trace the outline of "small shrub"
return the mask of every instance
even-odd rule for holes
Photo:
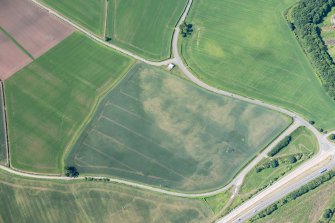
[[[288,161],[292,164],[296,163],[297,162],[297,158],[293,155],[288,157]]]

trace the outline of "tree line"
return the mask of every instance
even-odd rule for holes
[[[292,10],[290,16],[287,16],[289,23],[290,28],[293,30],[303,48],[309,57],[313,66],[316,70],[318,75],[322,82],[323,86],[328,94],[335,100],[335,65],[332,58],[327,51],[324,41],[322,40],[320,28],[318,26],[322,21],[325,16],[331,11],[331,7],[335,6],[335,0],[300,0],[297,4]]]
[[[292,139],[292,136],[288,135],[290,136],[287,136],[275,146],[272,150],[268,152],[268,156],[272,157],[276,155],[278,153],[283,149],[289,145]]]

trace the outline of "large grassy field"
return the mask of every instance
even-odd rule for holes
[[[295,200],[293,200],[281,207],[270,215],[264,218],[253,221],[256,223],[276,223],[280,222],[299,223],[322,223],[318,221],[323,217],[324,210],[330,208],[335,209],[335,179],[332,180],[307,193],[300,197]],[[331,222],[335,222],[334,217]]]
[[[110,49],[97,44],[82,34],[74,33],[68,38],[10,78],[5,81],[5,91],[7,103],[11,156],[13,166],[24,170],[48,173],[61,173],[63,152],[77,133],[79,128],[97,103],[98,97],[113,86],[116,81],[128,70],[132,63],[130,59],[121,55]]]
[[[172,36],[174,28],[187,3],[187,0],[139,0],[135,1],[131,0],[109,0],[108,19],[107,33],[112,38],[112,42],[136,53],[146,58],[154,60],[162,60],[170,56],[170,49]]]
[[[185,199],[162,195],[128,187],[111,183],[78,181],[70,183],[65,183],[21,178],[0,171],[0,222],[32,223],[39,222],[83,222],[87,223],[94,222],[136,222],[140,223],[159,222],[170,223],[203,222],[212,222],[213,213],[204,201],[199,199]]]
[[[263,100],[269,103],[278,105],[297,112],[310,120],[316,121],[316,126],[328,129],[335,129],[335,102],[328,97],[292,32],[289,29],[282,12],[297,1],[293,0],[278,1],[274,0],[243,0],[239,1],[231,0],[199,0],[194,2],[187,20],[194,25],[195,30],[190,38],[185,39],[182,43],[182,53],[187,63],[197,76],[209,84],[219,88],[228,90],[246,96]]]
[[[104,31],[105,7],[105,0],[39,0],[48,5],[67,17],[73,20],[82,26],[86,28],[99,36],[103,36]]]
[[[117,86],[111,91],[100,105],[92,120],[67,158],[66,164],[75,166],[83,173],[108,175],[133,181],[180,190],[195,191],[212,190],[222,186],[230,181],[240,168],[263,148],[288,125],[291,119],[278,113],[253,105],[214,94],[199,88],[188,81],[177,77],[157,68],[142,64],[137,64]]]

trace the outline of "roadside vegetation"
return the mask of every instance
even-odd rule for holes
[[[291,138],[290,142],[277,153],[275,155],[265,158],[253,169],[247,174],[241,187],[238,195],[227,209],[226,213],[233,209],[259,192],[264,189],[268,187],[298,166],[305,161],[314,155],[318,150],[318,145],[317,140],[313,134],[306,127],[301,127],[296,130],[287,138]],[[283,145],[282,143],[288,141],[284,140],[277,145]]]
[[[95,0],[91,1],[85,0],[56,0],[58,1],[52,0],[39,0],[59,12],[66,17],[67,17],[97,35],[102,37],[104,33],[105,5],[105,0]]]
[[[320,177],[307,184],[271,205],[251,219],[249,222],[255,222],[259,223],[263,222],[270,223],[281,222],[302,223],[309,222],[313,223],[330,222],[334,222],[333,216],[335,205],[334,197],[335,197],[335,171],[330,171]]]
[[[66,164],[70,166],[76,166],[81,174],[107,175],[124,179],[152,185],[159,187],[191,192],[213,190],[221,187],[230,181],[239,170],[274,138],[285,129],[290,122],[290,118],[273,111],[237,100],[212,93],[202,89],[187,81],[158,68],[143,64],[136,64],[127,75],[102,101],[92,119],[66,159]]]
[[[18,169],[43,173],[63,173],[63,153],[78,133],[82,124],[96,106],[99,97],[112,87],[127,71],[132,64],[132,60],[106,47],[100,45],[79,33],[75,33],[4,82],[7,108],[12,165]]]
[[[331,7],[335,6],[335,0],[326,1],[302,0],[295,5],[292,10],[289,10],[290,14],[287,18],[288,18],[291,23],[291,28],[297,36],[300,43],[307,54],[311,62],[322,82],[323,86],[329,95],[335,100],[335,65],[332,58],[328,53],[322,40],[320,27],[318,26],[323,20],[327,14],[331,11]]]
[[[0,218],[2,222],[23,222],[27,223],[44,222],[66,222],[70,223],[81,222],[144,222],[148,223],[153,222],[162,222],[173,223],[188,222],[201,223],[210,222],[214,215],[212,211],[202,199],[195,199],[179,198],[171,196],[167,196],[130,187],[103,181],[96,182],[94,181],[90,182],[78,180],[67,182],[28,179],[9,174],[1,170],[0,173]]]
[[[191,70],[202,80],[212,86],[249,97],[259,99],[267,103],[281,106],[300,114],[307,120],[314,120],[316,128],[328,131],[335,128],[335,117],[333,113],[335,109],[335,103],[327,94],[291,30],[283,14],[285,10],[294,4],[296,0],[277,1],[273,0],[264,1],[260,0],[251,1],[247,0],[236,1],[230,0],[223,1],[215,0],[200,0],[194,2],[187,18],[188,23],[195,24],[193,34],[188,38],[183,38],[181,45],[183,57]]]

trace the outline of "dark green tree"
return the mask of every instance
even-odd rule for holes
[[[288,161],[292,164],[296,163],[297,162],[297,158],[296,157],[292,155],[293,156],[289,156],[288,159]]]
[[[272,168],[275,168],[279,166],[279,163],[277,159],[273,159],[275,160],[272,160],[270,164]]]
[[[75,178],[79,176],[79,173],[76,167],[72,166],[67,166],[64,168],[65,176],[70,177],[71,177]]]
[[[323,214],[323,218],[328,219],[332,217],[333,213],[331,209],[326,209]]]

